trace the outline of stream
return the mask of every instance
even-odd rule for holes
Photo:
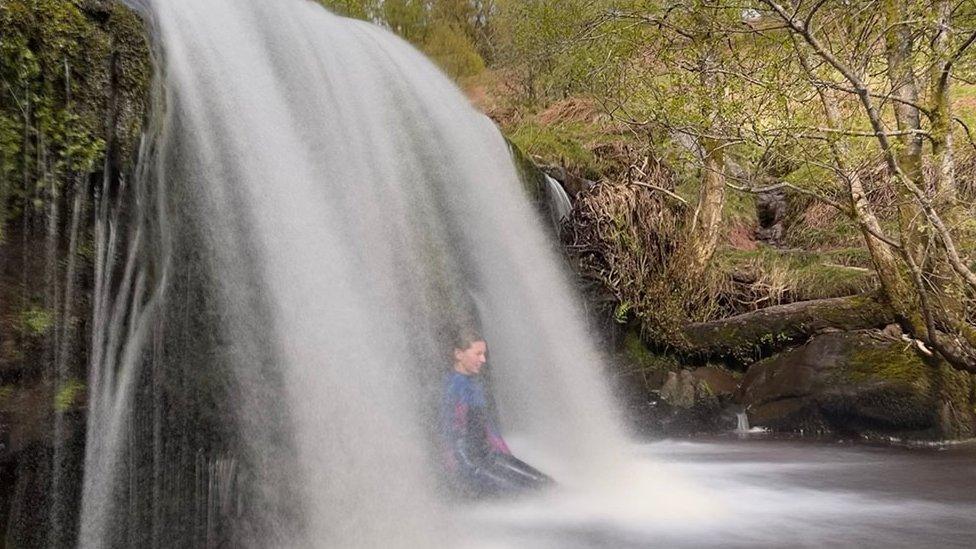
[[[470,515],[484,535],[472,542],[472,547],[825,547],[974,547],[976,526],[976,444],[918,449],[839,443],[754,440],[709,439],[688,441],[665,440],[636,444],[631,448],[637,465],[635,473],[612,492],[594,493],[568,486],[548,495],[504,504],[486,504],[470,508]]]

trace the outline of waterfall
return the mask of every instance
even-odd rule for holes
[[[750,431],[750,426],[747,414],[744,412],[737,412],[737,423],[736,432],[745,433]]]
[[[491,375],[505,430],[531,443],[546,470],[571,476],[603,468],[624,448],[615,410],[567,276],[521,188],[506,143],[444,75],[408,44],[375,25],[337,17],[307,0],[160,0],[137,2],[152,25],[159,55],[156,130],[144,147],[139,178],[129,187],[100,197],[89,426],[81,533],[82,547],[169,546],[179,543],[206,546],[442,546],[456,538],[455,513],[438,491],[437,404],[454,329],[476,323],[489,342]]]
[[[548,175],[544,175],[546,186],[547,197],[552,206],[550,208],[551,212],[552,222],[558,227],[569,215],[572,208],[572,204],[566,192],[560,184],[554,179]]]

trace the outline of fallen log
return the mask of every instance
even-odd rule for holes
[[[677,351],[682,354],[703,358],[722,358],[744,363],[752,362],[765,354],[818,333],[833,330],[848,331],[883,327],[896,321],[892,311],[872,294],[797,302],[770,307],[719,320],[686,325],[681,331],[681,342]]]

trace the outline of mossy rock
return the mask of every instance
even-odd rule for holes
[[[976,394],[973,375],[953,370],[943,362],[921,355],[911,342],[884,337],[879,331],[824,333],[803,345],[752,365],[744,378],[737,397],[747,409],[753,424],[781,431],[812,431],[845,435],[886,436],[925,439],[951,439],[972,437],[976,430]]]
[[[655,390],[661,388],[667,379],[669,373],[678,371],[682,368],[680,363],[674,356],[653,353],[646,346],[636,330],[630,330],[625,333],[622,341],[623,361],[626,365],[626,371],[635,377],[644,390]]]
[[[0,88],[0,227],[26,210],[45,208],[45,202],[58,197],[74,178],[101,171],[107,159],[113,167],[127,166],[135,156],[148,107],[153,74],[150,46],[145,26],[136,14],[117,1],[95,0],[7,0],[0,3],[0,76],[5,84]],[[47,158],[44,169],[38,168],[40,157]],[[37,191],[48,186],[54,189],[45,195]],[[7,231],[0,228],[0,244]]]

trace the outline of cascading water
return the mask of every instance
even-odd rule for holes
[[[750,431],[750,426],[747,413],[745,412],[737,412],[737,423],[736,432],[744,433]]]
[[[48,224],[72,216],[68,250],[88,249],[80,218],[94,212],[96,240],[87,434],[79,545],[83,547],[595,547],[972,546],[975,447],[933,452],[802,444],[774,440],[623,443],[590,345],[550,247],[520,190],[508,153],[497,131],[418,53],[380,28],[335,17],[305,0],[127,0],[144,14],[156,38],[158,107],[143,144],[137,177],[114,186],[109,170],[91,205],[84,196],[48,214]],[[534,497],[465,504],[443,499],[439,490],[435,410],[453,329],[477,320],[491,344],[491,374],[506,436],[518,455],[557,477],[559,487]],[[55,414],[55,450],[49,483],[51,531],[26,528],[5,542],[69,546],[76,535],[74,414]],[[47,262],[46,279],[65,277],[64,294],[51,287],[47,305],[63,303],[45,354],[54,388],[72,387],[75,365],[65,357],[82,330],[72,319],[72,293],[87,288],[80,266]]]
[[[161,114],[156,142],[144,146],[143,173],[128,196],[131,232],[122,236],[121,208],[102,198],[81,545],[87,547],[229,543],[235,546],[432,546],[454,541],[453,515],[437,493],[436,409],[453,330],[477,322],[490,343],[493,379],[505,426],[531,442],[542,468],[570,477],[605,468],[624,448],[594,351],[555,255],[522,192],[506,144],[498,132],[428,60],[390,33],[365,23],[339,18],[306,0],[161,0],[140,3],[155,31],[160,56]],[[214,524],[228,520],[231,534],[216,533]]]

